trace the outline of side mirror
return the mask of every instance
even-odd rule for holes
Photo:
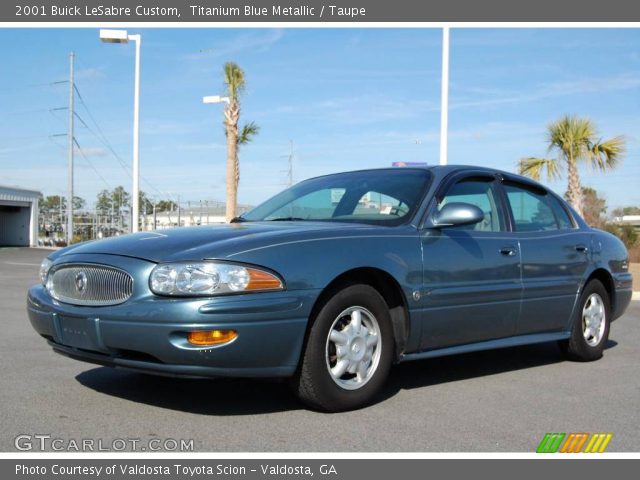
[[[445,205],[433,215],[432,224],[433,228],[438,228],[454,226],[475,224],[483,220],[484,220],[484,212],[478,207],[472,204],[457,202],[453,202]]]

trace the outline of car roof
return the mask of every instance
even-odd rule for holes
[[[513,173],[493,168],[474,165],[452,164],[447,165],[409,165],[405,167],[389,167],[373,168],[339,172],[331,174],[318,176],[314,178],[319,178],[342,174],[350,174],[362,172],[368,172],[383,171],[392,174],[410,170],[419,171],[428,171],[432,173],[435,181],[432,185],[442,182],[445,178],[452,174],[468,172],[473,175],[474,173],[479,174],[485,173],[492,175],[499,175],[504,179],[521,183],[529,186],[542,192],[545,192],[553,196],[568,208],[577,223],[581,228],[588,227],[580,215],[578,215],[569,203],[551,189],[536,181],[530,178]],[[304,181],[313,180],[310,178]]]
[[[539,188],[546,190],[550,190],[541,184],[531,179],[514,173],[493,168],[474,165],[453,164],[447,165],[411,165],[404,167],[386,167],[362,169],[342,172],[332,174],[324,175],[325,176],[335,175],[341,173],[376,172],[374,171],[399,172],[411,170],[425,171],[429,171],[438,177],[442,178],[452,173],[462,172],[466,171],[491,174],[498,174],[510,180],[518,181]]]

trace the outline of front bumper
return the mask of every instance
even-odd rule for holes
[[[82,361],[170,376],[211,377],[225,376],[248,377],[280,377],[291,376],[298,365],[309,315],[318,292],[314,290],[266,293],[209,298],[165,298],[149,295],[133,298],[124,304],[106,307],[83,307],[64,304],[52,299],[44,287],[37,285],[28,291],[28,315],[33,328],[44,337],[56,352]],[[190,330],[234,329],[239,336],[230,343],[214,347],[200,347],[189,344],[185,338]]]

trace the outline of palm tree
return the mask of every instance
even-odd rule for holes
[[[584,162],[596,169],[603,171],[614,169],[622,159],[625,151],[625,140],[623,136],[619,136],[606,140],[598,139],[594,123],[587,118],[566,115],[548,126],[548,152],[556,151],[558,155],[555,159],[529,157],[520,160],[518,164],[519,172],[536,180],[540,179],[542,173],[545,169],[549,180],[560,178],[562,170],[566,167],[568,178],[567,198],[569,202],[579,214],[583,214],[583,196],[578,169],[578,163]]]
[[[240,114],[240,95],[245,89],[245,73],[237,64],[228,61],[224,66],[224,82],[226,86],[228,101],[224,110],[224,121],[227,140],[227,159],[226,182],[227,186],[226,217],[227,223],[236,217],[238,187],[240,176],[238,153],[239,146],[247,144],[259,132],[259,127],[253,122],[248,123],[239,131],[238,125]]]

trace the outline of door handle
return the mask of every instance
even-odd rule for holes
[[[504,247],[499,250],[499,251],[502,255],[507,256],[515,256],[517,252],[516,248],[514,247]]]
[[[582,253],[586,253],[588,251],[588,247],[587,246],[582,244],[579,244],[575,246],[575,250]]]

